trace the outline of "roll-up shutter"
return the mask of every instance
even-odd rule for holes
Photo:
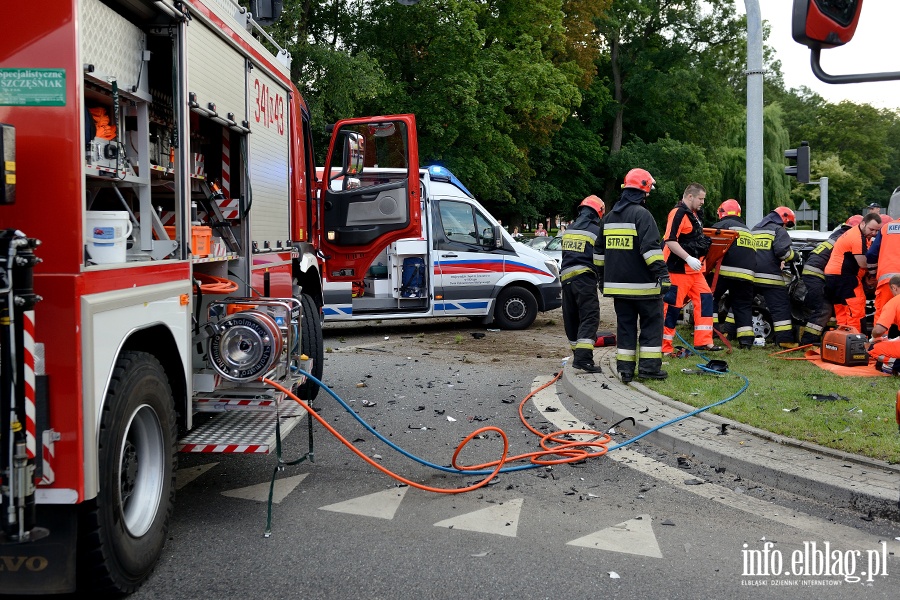
[[[224,119],[233,112],[235,122],[242,123],[246,112],[245,59],[240,53],[199,20],[193,20],[187,28],[188,68],[188,92],[194,94],[194,98],[201,108],[208,109],[210,103],[215,103],[216,113]]]
[[[264,248],[264,242],[268,241],[272,249],[276,248],[276,241],[288,240],[290,231],[289,214],[289,115],[287,90],[278,82],[264,73],[260,67],[251,69],[248,80],[249,123],[252,134],[247,135],[249,168],[249,181],[251,188],[252,206],[250,214],[251,240],[257,242],[260,249]]]

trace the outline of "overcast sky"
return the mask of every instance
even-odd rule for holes
[[[788,88],[806,86],[818,93],[831,103],[846,99],[859,103],[868,103],[879,108],[900,108],[900,81],[847,84],[827,84],[817,79],[812,73],[810,66],[810,52],[808,48],[795,42],[791,36],[791,16],[793,0],[758,0],[762,18],[771,24],[771,34],[766,43],[775,49],[778,58],[781,62],[785,83]],[[825,72],[833,75],[892,71],[900,71],[900,0],[864,0],[859,26],[852,41],[845,46],[822,51],[821,64]],[[739,14],[745,13],[745,0],[734,0]]]

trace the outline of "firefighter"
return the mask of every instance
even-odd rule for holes
[[[602,369],[593,362],[593,349],[599,322],[599,305],[598,288],[601,258],[601,252],[595,248],[600,230],[600,223],[605,211],[604,201],[592,194],[581,202],[577,218],[562,236],[562,254],[560,278],[562,283],[563,316],[564,328],[574,355],[573,368],[599,374]]]
[[[794,348],[798,345],[794,338],[787,285],[782,275],[782,263],[796,260],[797,256],[792,247],[791,239],[785,229],[795,226],[795,214],[789,207],[780,206],[764,217],[752,230],[756,252],[756,266],[754,274],[754,292],[762,295],[773,321],[775,340],[782,348]]]
[[[723,331],[736,338],[741,349],[753,348],[754,333],[752,325],[753,281],[756,259],[753,237],[749,229],[741,218],[741,206],[735,199],[728,199],[717,208],[718,220],[712,227],[718,229],[736,231],[738,235],[722,259],[717,282],[713,297],[714,317],[718,316],[715,310],[719,305],[720,301],[726,290],[729,294],[729,309]],[[714,318],[714,323],[720,320]]]
[[[863,215],[853,215],[831,233],[828,239],[818,244],[810,253],[803,266],[801,278],[806,290],[804,302],[804,314],[806,322],[802,329],[799,343],[803,345],[819,343],[824,329],[827,325],[833,312],[833,305],[825,297],[825,275],[824,270],[832,253],[834,244],[840,236],[850,228],[858,226],[863,219]]]
[[[690,183],[684,191],[681,201],[669,212],[663,252],[673,285],[664,298],[665,313],[662,349],[664,355],[670,355],[673,350],[673,340],[678,319],[686,299],[690,298],[694,307],[694,345],[698,350],[717,351],[722,349],[712,343],[713,329],[713,295],[705,278],[702,260],[706,255],[712,241],[703,234],[703,226],[697,214],[705,202],[706,190],[700,183]]]
[[[876,324],[885,305],[892,297],[889,283],[893,275],[900,274],[900,222],[892,223],[890,217],[882,214],[882,225],[880,231],[873,240],[866,254],[868,273],[876,277],[876,284],[874,304],[875,308],[874,320]]]
[[[621,196],[610,212],[604,217],[601,228],[603,254],[603,295],[613,298],[617,321],[617,344],[616,367],[624,384],[633,380],[636,366],[639,378],[665,379],[668,375],[662,368],[662,295],[670,286],[669,274],[662,253],[659,231],[655,220],[644,204],[655,183],[650,173],[643,169],[632,169],[626,175]]]
[[[876,235],[881,225],[881,217],[876,213],[870,213],[865,215],[857,227],[850,228],[839,237],[825,268],[826,283],[825,288],[826,298],[834,304],[836,321],[839,325],[852,327],[858,331],[862,331],[862,320],[865,316],[865,306],[866,300],[863,285],[860,279],[860,272],[866,273],[866,255],[869,241]]]

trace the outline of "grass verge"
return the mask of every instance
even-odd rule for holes
[[[895,406],[900,379],[893,377],[842,377],[821,369],[811,362],[800,360],[787,360],[769,355],[780,348],[770,345],[746,351],[737,349],[730,355],[720,352],[706,354],[706,358],[726,360],[730,373],[722,376],[681,373],[682,368],[697,370],[696,365],[707,363],[697,356],[664,359],[664,368],[670,372],[669,378],[663,381],[645,380],[644,384],[658,393],[696,407],[701,407],[726,398],[739,390],[743,381],[732,373],[738,373],[748,378],[751,386],[739,397],[711,410],[714,414],[781,435],[843,451],[900,464],[900,436],[895,416]],[[835,394],[848,398],[826,401],[813,399],[809,394]],[[684,339],[690,340],[691,332],[679,326],[679,332]],[[804,352],[800,351],[786,356],[800,357]]]

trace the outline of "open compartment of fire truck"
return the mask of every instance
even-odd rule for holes
[[[244,75],[247,68],[239,54],[222,47],[224,42],[198,26],[186,40],[167,27],[140,27],[97,0],[88,0],[80,4],[86,31],[97,34],[82,36],[84,131],[85,220],[85,266],[116,265],[187,259],[202,263],[237,260],[245,243],[240,194],[244,181],[246,136],[250,130],[247,122]],[[197,70],[184,81],[182,72],[172,66],[184,54],[196,59]],[[217,54],[219,60],[234,61],[238,64],[217,68],[212,57]],[[200,271],[223,272],[223,267],[200,267]],[[188,127],[189,139],[181,139],[184,123]]]

